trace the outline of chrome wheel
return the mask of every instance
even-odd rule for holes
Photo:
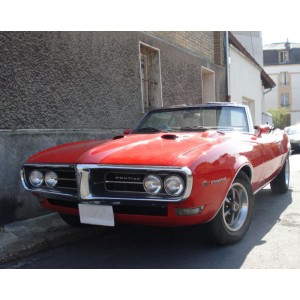
[[[242,170],[237,175],[232,184],[219,211],[213,220],[209,224],[211,231],[213,240],[219,244],[226,245],[240,241],[245,235],[248,230],[251,223],[251,219],[253,212],[253,208],[254,202],[250,179]]]
[[[245,222],[247,218],[249,206],[249,200],[247,191],[245,187],[239,182],[235,182],[230,189],[225,199],[222,209],[223,213],[223,217],[224,223],[227,229],[231,231],[238,231],[242,227]]]

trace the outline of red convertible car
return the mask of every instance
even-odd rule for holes
[[[180,226],[207,223],[212,237],[220,244],[229,244],[241,240],[249,228],[253,211],[254,194],[270,183],[272,191],[276,193],[286,193],[289,187],[289,161],[290,145],[286,134],[282,131],[265,125],[253,128],[248,106],[217,102],[189,107],[185,106],[157,109],[146,114],[135,128],[125,134],[106,141],[96,140],[75,142],[54,147],[38,153],[27,160],[21,171],[21,177],[24,187],[38,197],[41,203],[46,209],[59,212],[62,218],[70,225],[92,224],[96,225],[113,226],[119,222],[163,226]]]

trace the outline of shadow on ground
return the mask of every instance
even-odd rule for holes
[[[28,258],[7,267],[24,268],[58,268],[123,269],[153,269],[160,269],[164,268],[173,269],[187,269],[191,268],[202,269],[235,269],[241,267],[247,256],[254,247],[265,243],[264,237],[280,220],[280,216],[292,202],[292,190],[283,195],[275,195],[268,189],[264,189],[255,196],[255,211],[251,226],[245,238],[239,243],[225,247],[216,246],[210,243],[208,239],[205,226],[198,226],[179,228],[168,228],[126,225],[121,225],[114,228],[106,229],[92,238],[69,244],[59,248]]]

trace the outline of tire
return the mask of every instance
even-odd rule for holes
[[[290,169],[289,156],[288,156],[283,167],[282,168],[280,172],[270,184],[272,192],[276,194],[283,194],[287,192],[289,188],[290,173]]]
[[[227,194],[220,210],[214,218],[209,224],[211,236],[214,242],[221,245],[227,245],[235,243],[239,241],[244,237],[248,230],[251,222],[253,212],[254,200],[251,184],[247,175],[242,170],[236,177],[231,186]]]
[[[80,222],[80,217],[76,215],[71,215],[67,214],[59,213],[60,217],[69,225],[75,227],[84,227],[89,226]]]

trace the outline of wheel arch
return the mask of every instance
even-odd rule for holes
[[[232,179],[226,191],[219,207],[216,211],[213,217],[208,220],[208,222],[214,219],[217,214],[222,207],[224,203],[226,196],[228,193],[233,183],[238,175],[242,172],[247,176],[251,185],[252,179],[253,169],[252,165],[248,162],[245,162],[241,165],[240,165]]]

